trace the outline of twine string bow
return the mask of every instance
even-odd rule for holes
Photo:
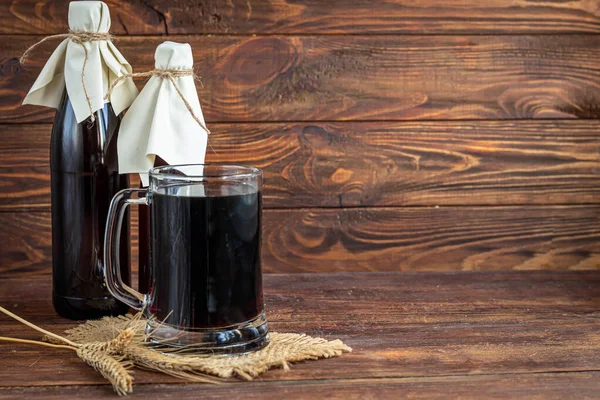
[[[211,133],[204,123],[196,114],[176,83],[175,78],[186,76],[192,76],[197,81],[201,83],[199,77],[194,73],[193,69],[155,69],[150,71],[145,72],[124,74],[116,79],[110,86],[105,97],[105,99],[109,98],[113,90],[120,81],[129,78],[138,78],[156,76],[164,79],[168,79],[171,83],[187,109],[195,121],[209,134]]]
[[[91,117],[90,118],[91,122],[95,122],[95,118],[91,102],[87,90],[85,82],[85,71],[89,57],[88,51],[84,43],[94,41],[111,41],[113,36],[107,32],[92,32],[73,30],[69,30],[69,33],[52,35],[45,37],[31,46],[24,52],[19,61],[22,66],[25,60],[36,47],[49,40],[56,39],[69,39],[74,43],[81,45],[84,51],[85,56],[82,68],[81,79],[85,97],[88,105]]]

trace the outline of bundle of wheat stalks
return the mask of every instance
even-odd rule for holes
[[[321,338],[315,338],[302,334],[280,333],[271,333],[271,340],[268,346],[258,351],[237,356],[223,356],[207,354],[173,356],[174,352],[164,348],[149,347],[145,331],[146,321],[141,314],[112,317],[106,317],[100,320],[89,321],[65,332],[65,336],[58,335],[41,328],[1,307],[1,312],[44,334],[43,341],[36,341],[4,337],[0,336],[0,340],[32,344],[75,351],[78,356],[97,371],[111,383],[116,393],[123,396],[133,391],[132,367],[156,371],[196,382],[211,383],[221,382],[218,378],[240,377],[249,381],[271,368],[280,367],[288,370],[290,362],[334,357],[353,350],[339,340],[328,341]]]

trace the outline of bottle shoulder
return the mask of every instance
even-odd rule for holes
[[[114,165],[117,161],[116,152],[116,139],[121,118],[115,114],[110,103],[105,103],[103,108],[95,112],[95,118],[93,122],[89,118],[78,124],[69,98],[65,92],[57,110],[52,129],[50,148],[51,158],[51,167],[52,171],[77,172],[94,172],[100,168],[119,169]]]

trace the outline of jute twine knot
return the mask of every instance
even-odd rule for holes
[[[111,41],[113,36],[107,32],[92,32],[73,30],[69,30],[69,33],[52,35],[45,37],[31,46],[24,52],[19,61],[22,66],[25,60],[36,47],[45,42],[52,39],[69,39],[74,43],[81,45],[85,52],[85,56],[81,75],[81,79],[85,96],[87,101],[91,117],[90,118],[91,122],[95,122],[95,118],[91,102],[87,90],[85,82],[85,70],[89,57],[87,48],[84,44],[85,42],[100,41]]]
[[[194,73],[193,69],[155,69],[150,71],[145,72],[125,74],[117,78],[110,86],[105,96],[105,100],[109,98],[113,90],[120,81],[129,78],[136,78],[156,76],[163,79],[168,79],[171,83],[187,109],[195,121],[210,135],[210,131],[202,121],[196,114],[187,100],[176,84],[174,78],[186,76],[192,76],[196,81],[201,82],[198,76]]]

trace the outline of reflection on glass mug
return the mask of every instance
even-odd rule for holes
[[[237,353],[260,349],[269,342],[268,327],[264,310],[260,253],[261,243],[261,205],[262,171],[253,167],[219,164],[160,166],[149,171],[150,184],[148,189],[126,189],[118,193],[112,200],[105,235],[105,259],[104,280],[113,296],[137,310],[143,310],[149,318],[146,329],[150,341],[159,345],[176,347],[197,352]],[[151,217],[150,268],[150,290],[146,295],[138,292],[123,283],[119,271],[119,238],[123,216],[129,204],[149,204]],[[134,194],[145,196],[132,200]]]

